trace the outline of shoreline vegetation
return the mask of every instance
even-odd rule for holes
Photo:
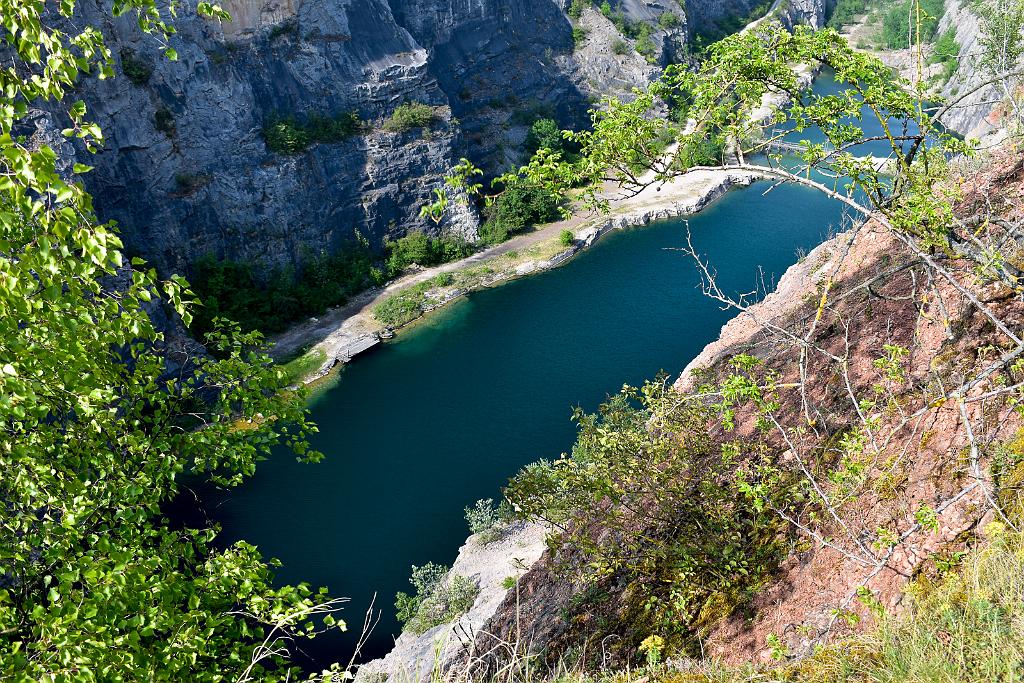
[[[470,293],[560,266],[613,230],[646,225],[655,221],[696,214],[734,187],[749,185],[758,178],[752,173],[724,169],[720,171],[701,171],[627,198],[615,199],[616,191],[607,193],[613,198],[610,212],[606,214],[578,214],[569,219],[537,226],[535,230],[459,260],[446,263],[405,275],[382,288],[373,288],[355,297],[346,305],[312,318],[270,338],[272,345],[271,356],[280,361],[292,385],[313,384],[325,379],[335,369],[426,315]],[[570,243],[566,231],[573,235]]]

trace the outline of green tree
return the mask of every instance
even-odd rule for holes
[[[532,124],[525,143],[526,150],[532,155],[538,150],[543,148],[556,152],[565,152],[565,142],[560,128],[554,120],[549,118],[539,118]]]
[[[148,312],[164,306],[188,324],[194,303],[186,283],[179,276],[162,281],[138,259],[126,264],[114,225],[98,221],[83,185],[58,173],[54,150],[10,135],[30,106],[63,107],[70,124],[63,135],[78,138],[92,151],[102,144],[100,128],[87,120],[84,104],[64,99],[85,77],[113,77],[113,62],[99,29],[78,22],[73,3],[48,4],[35,0],[13,0],[0,6],[0,39],[9,61],[0,74],[0,412],[0,678],[7,681],[168,680],[282,680],[295,674],[284,655],[291,637],[316,630],[312,618],[333,610],[334,603],[305,586],[273,587],[271,568],[249,544],[213,547],[214,530],[170,527],[162,517],[162,506],[175,496],[183,473],[227,487],[239,483],[276,444],[290,446],[303,460],[317,460],[306,439],[312,429],[301,403],[282,392],[283,374],[258,350],[260,338],[221,322],[206,340],[213,356],[174,346],[154,325]],[[113,14],[133,13],[140,28],[157,39],[166,57],[173,60],[171,9],[149,0],[118,0]],[[206,17],[225,18],[220,8],[201,1],[197,11]],[[90,168],[76,163],[75,174]]]

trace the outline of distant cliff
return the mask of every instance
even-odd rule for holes
[[[591,6],[577,20],[576,43],[567,0],[228,0],[224,5],[235,19],[222,25],[187,15],[179,19],[173,43],[179,60],[168,62],[152,39],[142,35],[129,17],[110,19],[95,0],[78,5],[83,20],[103,26],[125,77],[84,81],[80,92],[106,135],[106,148],[90,161],[97,169],[85,177],[101,217],[118,221],[129,250],[147,258],[164,271],[187,271],[190,263],[207,254],[273,266],[300,262],[308,252],[331,251],[360,233],[376,245],[413,229],[454,230],[473,237],[477,220],[468,210],[459,213],[439,228],[418,218],[419,209],[462,155],[494,172],[520,160],[528,124],[538,116],[553,116],[563,125],[581,124],[592,101],[605,94],[626,95],[655,76],[658,65],[685,57],[688,36],[732,14],[746,15],[756,7],[756,0],[643,2],[623,0],[611,6],[629,21],[650,23],[655,49],[649,60],[635,53],[635,41],[624,40],[612,22]],[[365,122],[364,131],[339,142],[316,144],[296,155],[276,154],[267,148],[261,130],[272,119],[338,116],[353,111]],[[426,129],[390,133],[380,126],[401,103],[416,101],[435,107],[435,122]],[[789,0],[797,15],[807,12],[816,24],[822,0]],[[676,22],[658,21],[666,12],[676,16]]]

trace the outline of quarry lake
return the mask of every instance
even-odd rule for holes
[[[344,369],[337,385],[318,398],[311,409],[320,429],[313,444],[327,456],[320,464],[303,465],[285,452],[261,464],[254,478],[230,494],[206,497],[206,510],[223,525],[223,542],[243,539],[258,546],[264,556],[281,559],[278,580],[328,586],[333,595],[352,598],[343,615],[356,632],[374,593],[383,616],[363,654],[369,658],[385,654],[400,631],[392,606],[396,591],[407,590],[411,564],[452,563],[468,533],[462,509],[480,498],[499,498],[502,485],[524,464],[568,451],[575,439],[570,409],[578,405],[589,411],[627,383],[636,385],[664,370],[675,377],[733,315],[702,294],[696,266],[677,249],[686,243],[685,222],[673,220],[610,234],[563,267],[471,295],[448,306]],[[842,227],[842,206],[809,189],[759,184],[732,192],[689,221],[695,247],[715,265],[723,284],[736,293],[753,290],[763,273],[769,287],[799,256]],[[349,657],[357,633],[319,638],[303,647],[316,664]]]

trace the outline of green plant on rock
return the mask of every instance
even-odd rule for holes
[[[676,13],[669,11],[665,11],[658,16],[658,25],[664,29],[670,29],[679,27],[682,23],[679,17]]]
[[[399,105],[382,125],[386,131],[399,133],[404,132],[417,128],[421,128],[429,126],[436,120],[436,114],[434,108],[426,104],[415,102],[410,102]]]
[[[291,116],[271,118],[261,131],[269,151],[284,155],[294,155],[303,153],[313,144],[327,144],[341,142],[359,133],[362,128],[362,123],[356,112],[344,112],[331,116],[316,114],[311,114],[302,119]]]
[[[173,113],[165,107],[158,108],[154,115],[154,127],[159,131],[170,137],[174,135],[176,131],[175,119]]]
[[[452,622],[471,608],[479,592],[479,588],[476,583],[466,577],[452,573],[448,568],[432,563],[421,566],[413,566],[410,581],[416,591],[411,595],[400,591],[396,596],[395,606],[397,619],[404,624],[405,629],[414,634],[421,634],[436,626]]]
[[[572,35],[574,46],[577,48],[581,47],[585,42],[589,33],[587,29],[582,27],[573,27],[572,31]]]
[[[486,544],[498,539],[513,517],[511,508],[506,501],[502,500],[498,506],[494,505],[493,499],[480,499],[473,506],[465,508],[465,517],[471,534],[478,535],[480,542]]]
[[[120,54],[122,70],[125,76],[135,85],[140,86],[147,84],[152,76],[153,70],[153,65],[148,61],[137,56],[135,52],[129,48],[123,48]]]
[[[565,229],[560,232],[559,237],[559,241],[560,245],[564,247],[568,247],[572,246],[575,242],[575,235],[572,230]]]

